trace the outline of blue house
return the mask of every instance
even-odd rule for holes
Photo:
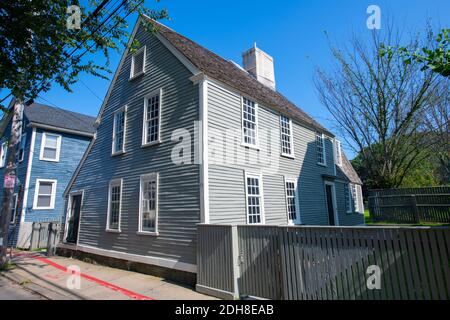
[[[29,248],[30,244],[31,230],[33,222],[43,222],[60,221],[63,211],[63,200],[62,195],[77,166],[94,134],[95,129],[93,125],[95,118],[81,114],[36,103],[24,107],[24,120],[18,157],[18,181],[15,185],[13,214],[11,218],[10,233],[10,243],[21,248]],[[0,176],[3,176],[7,157],[7,145],[10,135],[12,115],[5,115],[0,125],[1,138],[0,143]],[[0,185],[0,201],[2,196],[3,185]]]

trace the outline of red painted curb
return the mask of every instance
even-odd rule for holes
[[[127,296],[136,300],[155,300],[153,298],[136,293],[121,287],[115,285],[97,278],[93,277],[83,273],[79,273],[81,277],[87,280],[110,289],[114,291],[119,292]],[[35,259],[62,271],[66,273],[70,273],[74,274],[75,272],[67,269],[67,267],[63,266],[43,257],[36,254],[28,253],[16,253],[13,257],[18,257],[23,256]]]

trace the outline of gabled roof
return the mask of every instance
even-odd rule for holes
[[[58,128],[66,129],[82,133],[94,134],[95,130],[94,124],[95,118],[90,116],[50,106],[37,103],[34,103],[28,106],[25,106],[24,111],[24,115],[30,122],[38,124],[50,126]]]
[[[337,170],[337,174],[338,178],[342,179],[347,180],[352,183],[363,185],[362,181],[353,167],[351,163],[345,155],[346,154],[342,153],[342,167],[336,166]]]
[[[194,65],[197,69],[213,79],[217,80],[241,92],[271,108],[307,126],[333,137],[335,136],[280,93],[262,84],[244,70],[235,65],[234,63],[226,60],[189,39],[158,22],[143,15],[144,19],[154,25],[157,32],[161,35],[174,47]]]

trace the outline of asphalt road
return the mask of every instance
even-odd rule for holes
[[[0,275],[0,300],[45,300],[43,297],[28,290],[19,285]]]

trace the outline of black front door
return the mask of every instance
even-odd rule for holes
[[[70,216],[68,222],[68,231],[66,239],[66,242],[77,244],[78,231],[80,214],[81,208],[81,204],[82,196],[80,195],[75,195],[71,197],[71,201]]]
[[[326,184],[326,192],[327,206],[329,221],[329,225],[334,226],[335,224],[334,206],[333,201],[332,186],[328,184]]]

